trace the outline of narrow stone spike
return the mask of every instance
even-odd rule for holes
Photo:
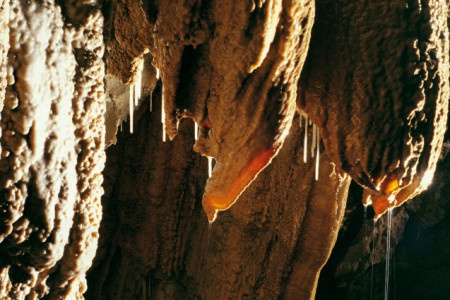
[[[162,84],[161,95],[161,114],[162,132],[162,141],[164,142],[166,141],[166,137],[165,120],[164,101],[164,88]]]
[[[312,135],[311,152],[311,158],[313,158],[315,153],[316,143],[316,127],[313,123],[312,130]]]
[[[160,72],[158,68],[156,68],[156,79],[159,80],[160,76]]]
[[[195,141],[199,140],[198,139],[198,126],[196,122],[194,120],[194,133]]]
[[[300,112],[299,117],[299,128],[302,128],[302,115]]]
[[[304,140],[304,153],[303,158],[305,164],[307,161],[307,143],[308,127],[308,117],[305,117],[305,124],[304,133],[305,131]]]
[[[138,105],[138,101],[141,96],[141,86],[142,76],[142,72],[141,69],[138,73],[138,77],[136,83],[134,87],[134,105],[136,106]]]
[[[319,177],[319,164],[320,146],[320,136],[318,127],[316,125],[316,140],[317,138],[316,145],[316,156],[315,173],[315,180],[317,181]]]
[[[133,131],[133,125],[134,119],[133,114],[134,116],[133,96],[133,86],[130,86],[129,89],[129,105],[130,123],[130,132],[132,135]]]
[[[212,157],[208,157],[210,156],[206,157],[208,158],[208,177],[211,177],[212,173]]]

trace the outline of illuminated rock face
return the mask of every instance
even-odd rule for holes
[[[415,196],[427,188],[432,179],[441,149],[447,122],[449,90],[449,40],[447,20],[447,6],[445,1],[394,1],[352,2],[316,1],[317,15],[307,61],[299,85],[300,95],[298,103],[309,115],[320,129],[326,150],[332,161],[366,189],[365,202],[373,205],[377,216],[384,213],[388,206],[394,207]]]
[[[107,56],[109,70],[125,82],[133,82],[143,53],[150,52],[154,58],[153,65],[160,70],[164,96],[163,125],[172,139],[175,135],[180,118],[191,117],[200,127],[200,137],[194,147],[196,151],[216,159],[216,166],[206,186],[202,202],[209,220],[214,221],[217,211],[229,208],[255,177],[278,152],[290,127],[294,110],[294,100],[298,93],[298,107],[309,115],[318,127],[331,161],[366,188],[365,203],[373,205],[378,218],[390,206],[396,206],[425,190],[433,176],[443,140],[448,112],[449,82],[449,42],[445,0],[435,1],[404,1],[368,3],[332,3],[325,1],[269,1],[257,4],[238,2],[225,6],[193,2],[185,5],[162,1],[141,9],[136,2],[119,2],[112,9],[108,42],[111,46]],[[299,88],[295,87],[308,48],[310,53]],[[309,43],[311,26],[315,17],[315,26],[311,47]]]
[[[183,4],[170,1],[161,1],[153,6],[141,8],[135,1],[118,3],[114,6],[107,43],[112,44],[106,58],[109,71],[127,83],[135,81],[135,73],[144,53],[149,52],[154,56],[153,65],[160,70],[164,101],[163,127],[172,139],[177,133],[177,125],[182,118],[192,118],[200,127],[199,139],[193,148],[203,155],[215,158],[216,164],[206,186],[202,204],[210,222],[216,218],[217,211],[229,208],[249,184],[279,151],[289,130],[296,107],[295,103],[297,83],[308,47],[314,16],[314,1],[270,1],[258,3],[240,1],[207,4],[200,1]]]
[[[0,6],[1,20],[1,90],[2,95],[1,118],[0,203],[0,265],[1,283],[0,298],[22,299],[27,295],[38,299],[46,295],[52,298],[69,298],[80,297],[86,289],[85,273],[91,264],[97,247],[98,229],[101,218],[102,172],[104,165],[104,108],[103,85],[104,69],[102,60],[103,52],[103,18],[99,9],[89,5],[77,5],[67,1],[63,10],[52,1],[2,1]]]

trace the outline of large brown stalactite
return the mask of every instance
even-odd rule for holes
[[[314,1],[276,1],[270,0],[257,3],[237,1],[227,3],[196,1],[185,3],[176,3],[172,1],[162,1],[142,6],[134,1],[113,2],[108,27],[107,44],[111,44],[106,56],[108,71],[117,76],[125,83],[135,82],[144,53],[150,52],[153,56],[153,65],[160,71],[164,101],[164,126],[169,137],[173,138],[177,132],[177,125],[182,118],[192,118],[200,127],[200,133],[194,149],[203,155],[215,158],[217,165],[206,185],[203,204],[209,220],[213,222],[218,211],[225,210],[233,204],[242,192],[279,151],[289,130],[295,110],[297,83],[307,53],[314,16]]]
[[[371,1],[341,2],[318,0],[316,4],[317,16],[309,50],[309,55],[299,83],[300,96],[298,103],[320,128],[325,147],[333,161],[357,182],[365,187],[366,202],[373,205],[377,215],[383,214],[389,207],[398,206],[426,189],[432,177],[440,154],[446,126],[449,101],[449,39],[447,21],[447,7],[445,1]]]

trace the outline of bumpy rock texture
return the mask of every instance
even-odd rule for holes
[[[195,150],[216,159],[216,167],[206,187],[203,201],[205,210],[210,221],[214,220],[218,210],[224,210],[230,207],[248,185],[279,151],[289,130],[295,110],[296,86],[308,47],[314,15],[314,1],[242,1],[222,2],[193,1],[185,2],[161,1],[142,6],[136,1],[119,1],[112,4],[109,26],[107,63],[109,71],[127,83],[133,81],[144,53],[149,52],[154,56],[153,65],[160,70],[164,97],[165,124],[169,136],[173,138],[177,132],[177,126],[181,118],[189,117],[200,125],[200,137],[195,146]]]
[[[377,215],[384,213],[388,206],[396,206],[425,190],[431,180],[440,153],[447,122],[449,90],[449,39],[447,21],[447,5],[445,1],[339,1],[316,0],[317,15],[308,56],[300,84],[299,106],[304,109],[319,127],[327,152],[333,162],[350,174],[355,181],[367,188],[366,202],[373,205]]]
[[[349,180],[347,176],[336,172],[324,154],[320,167],[321,177],[315,182],[313,162],[304,165],[301,143],[304,135],[297,126],[293,127],[285,145],[269,167],[264,170],[230,210],[222,214],[210,228],[201,207],[201,198],[206,179],[207,161],[185,146],[194,144],[192,122],[183,121],[180,125],[178,136],[170,143],[161,143],[161,127],[159,116],[149,112],[145,105],[139,112],[143,114],[136,126],[137,131],[133,136],[126,133],[119,134],[117,145],[109,149],[105,178],[104,219],[102,223],[100,249],[93,268],[89,276],[89,288],[86,294],[86,299],[181,299],[185,298],[202,299],[238,299],[247,297],[261,299],[275,299],[279,297],[289,299],[306,299],[312,297],[320,270],[327,259],[334,243],[344,210]],[[317,232],[322,233],[318,240]]]
[[[81,298],[86,289],[85,273],[91,265],[99,236],[105,140],[118,144],[108,150],[100,245],[89,279],[88,299],[215,299],[313,299],[320,272],[330,255],[342,221],[351,177],[365,188],[365,202],[373,204],[377,216],[423,190],[434,173],[446,127],[449,91],[449,42],[447,18],[448,4],[444,0],[348,1],[207,1],[203,0],[159,1],[110,0],[97,5],[95,1],[0,1],[0,298]],[[324,144],[320,145],[319,181],[314,180],[313,161],[303,164],[303,137],[313,138],[303,127],[291,126],[296,108],[307,114],[319,128]],[[358,270],[368,270],[367,262],[353,261],[359,251],[371,246],[367,239],[341,251],[349,264],[336,262],[328,268],[329,282]],[[130,93],[129,87],[137,82],[142,69],[145,89],[134,115],[135,134],[119,133]],[[398,211],[395,238],[407,227],[408,207]],[[217,159],[211,179],[206,177],[206,160],[190,149]],[[200,204],[211,222],[220,210],[227,210],[240,196],[240,201],[209,227]],[[184,118],[193,119],[200,127],[199,139],[194,144],[192,123]],[[160,140],[165,130],[173,142],[163,144]],[[380,252],[374,251],[371,262],[382,262]],[[350,210],[362,196],[352,193]],[[350,213],[344,226],[352,226]],[[369,238],[382,246],[382,238]],[[103,97],[105,79],[108,97]],[[109,75],[105,78],[103,59]],[[420,212],[412,203],[412,212]]]
[[[88,297],[134,297],[147,295],[158,298],[175,297],[187,292],[192,297],[266,297],[308,298],[314,295],[315,281],[297,280],[294,285],[274,283],[269,291],[265,286],[266,274],[260,268],[247,275],[256,256],[271,257],[273,241],[260,242],[271,250],[248,251],[253,255],[247,258],[245,249],[252,249],[252,243],[227,238],[227,234],[237,234],[239,220],[234,220],[228,232],[222,220],[206,233],[201,232],[220,254],[220,260],[198,256],[209,251],[187,241],[197,241],[196,232],[184,233],[188,228],[205,228],[205,224],[197,224],[196,198],[203,197],[203,205],[210,221],[214,219],[216,211],[228,208],[252,179],[277,153],[270,148],[282,141],[292,119],[291,102],[297,90],[292,85],[303,63],[314,8],[311,2],[298,3],[267,1],[246,4],[241,2],[225,6],[202,1],[181,3],[160,1],[141,4],[128,1],[118,1],[111,4],[107,26],[107,65],[110,72],[126,83],[133,83],[145,52],[153,55],[153,65],[160,70],[162,82],[157,93],[163,93],[165,124],[169,137],[174,137],[181,118],[190,117],[201,126],[200,137],[193,148],[205,155],[217,158],[217,164],[202,196],[202,183],[161,174],[156,170],[146,171],[160,160],[165,161],[165,172],[179,172],[177,154],[166,151],[148,159],[149,150],[135,154],[136,149],[144,146],[119,145],[111,154],[112,164],[121,164],[126,171],[117,171],[118,166],[107,167],[114,173],[107,177],[113,191],[105,200],[105,212],[110,212],[104,223],[105,239],[96,266],[91,274],[92,284],[100,287]],[[317,1],[315,23],[305,69],[299,84],[298,107],[309,115],[319,128],[329,159],[367,189],[366,202],[373,204],[378,217],[390,206],[395,206],[423,190],[434,171],[440,152],[447,120],[448,100],[448,52],[447,4],[443,1],[341,2]],[[296,167],[286,158],[284,173],[276,171],[276,158],[274,167],[269,167],[241,197],[278,199],[280,191],[290,191],[292,183],[288,174]],[[298,250],[286,245],[288,251],[307,251],[309,242],[312,246],[309,259],[325,260],[335,238],[330,238],[323,248],[313,244],[310,239],[301,237]],[[290,274],[285,278],[296,278],[311,268],[314,279],[320,270],[319,264],[305,264],[287,271],[282,266],[271,277],[276,279],[278,272]],[[270,176],[279,176],[284,183],[263,193],[252,194],[260,179],[270,186]],[[143,181],[146,188],[129,190],[128,178],[135,168],[140,173],[131,182]],[[135,249],[136,244],[147,245],[152,230],[157,232],[153,246],[142,252]],[[251,214],[256,209],[248,206],[243,212],[238,205],[222,218],[237,214]],[[137,224],[148,224],[147,214],[168,218],[142,228]],[[314,233],[320,236],[336,236],[329,224]],[[161,137],[157,116],[148,121],[146,112],[144,118]],[[204,174],[183,162],[182,174]],[[189,255],[204,261],[193,274]],[[300,39],[290,44],[289,31],[295,29]],[[285,57],[288,49],[297,49],[297,56]],[[151,199],[156,208],[152,209],[141,198]],[[291,25],[290,16],[303,21]],[[123,153],[134,157],[117,159]],[[117,229],[126,234],[108,234]],[[123,272],[115,275],[110,266]],[[185,213],[187,202],[193,212]],[[144,135],[149,140],[147,130],[139,129]],[[281,68],[283,75],[277,74],[278,62]],[[268,208],[267,215],[278,215]],[[172,183],[162,185],[169,176]],[[136,163],[128,166],[127,158]],[[264,268],[271,264],[263,259]],[[298,220],[306,222],[307,214]],[[301,184],[309,184],[307,176]],[[212,236],[216,227],[220,234]],[[146,166],[149,159],[156,162]],[[286,262],[276,261],[281,266]]]
[[[27,295],[33,298],[47,297],[51,299],[80,297],[86,289],[85,273],[91,264],[97,247],[98,229],[101,218],[102,173],[105,158],[104,147],[104,106],[103,85],[104,69],[102,59],[104,50],[102,34],[103,18],[99,8],[87,3],[82,5],[69,1],[63,3],[63,8],[52,1],[1,1],[1,80],[0,90],[3,94],[1,112],[0,208],[0,264],[1,284],[0,297],[7,299],[22,299]]]

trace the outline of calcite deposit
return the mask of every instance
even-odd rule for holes
[[[300,95],[298,99],[299,107],[307,112],[320,129],[326,150],[332,161],[366,189],[365,202],[373,205],[378,218],[389,207],[397,206],[419,194],[431,183],[441,149],[447,122],[449,91],[449,37],[447,21],[447,1],[373,1],[339,2],[322,0],[316,2],[317,15],[307,61],[299,83]]]
[[[214,221],[218,210],[224,210],[230,207],[248,185],[279,151],[289,130],[295,110],[296,85],[307,51],[314,15],[313,1],[277,1],[216,3],[190,2],[185,4],[163,1],[142,8],[138,2],[116,2],[111,17],[107,44],[111,44],[107,56],[108,70],[126,83],[135,81],[137,65],[141,64],[143,54],[149,52],[154,56],[154,67],[160,70],[164,101],[163,127],[172,139],[177,133],[177,125],[182,118],[189,117],[200,125],[200,135],[194,149],[203,155],[215,158],[216,162],[212,176],[205,189],[203,204],[209,220]]]
[[[1,117],[0,204],[0,249],[1,297],[6,299],[22,299],[27,295],[32,298],[80,298],[86,289],[85,273],[90,266],[97,247],[98,229],[101,218],[102,172],[104,164],[104,91],[103,84],[104,70],[102,58],[104,50],[102,33],[103,27],[103,18],[99,8],[92,4],[79,4],[69,1],[62,8],[53,1],[2,1],[1,54],[7,53],[7,59],[1,58],[2,81],[6,80],[6,92],[2,98]]]
[[[217,212],[231,206],[247,186],[277,153],[289,129],[293,113],[293,99],[299,94],[297,103],[300,110],[307,113],[319,129],[327,152],[334,163],[367,189],[364,203],[373,205],[378,218],[389,207],[397,206],[426,189],[433,176],[443,139],[447,117],[449,92],[447,2],[441,1],[407,1],[335,4],[325,1],[283,1],[239,2],[223,5],[191,1],[185,4],[164,1],[142,6],[135,2],[118,2],[113,4],[106,42],[110,45],[107,56],[108,70],[127,83],[133,83],[144,53],[150,52],[154,58],[153,65],[160,70],[164,101],[162,123],[171,139],[175,136],[180,118],[191,117],[200,127],[200,138],[193,148],[203,155],[216,158],[216,165],[205,189],[203,204],[209,220],[214,220]],[[309,52],[308,62],[298,88],[294,86],[301,71],[307,48]],[[309,38],[316,9],[318,10],[311,48]]]

